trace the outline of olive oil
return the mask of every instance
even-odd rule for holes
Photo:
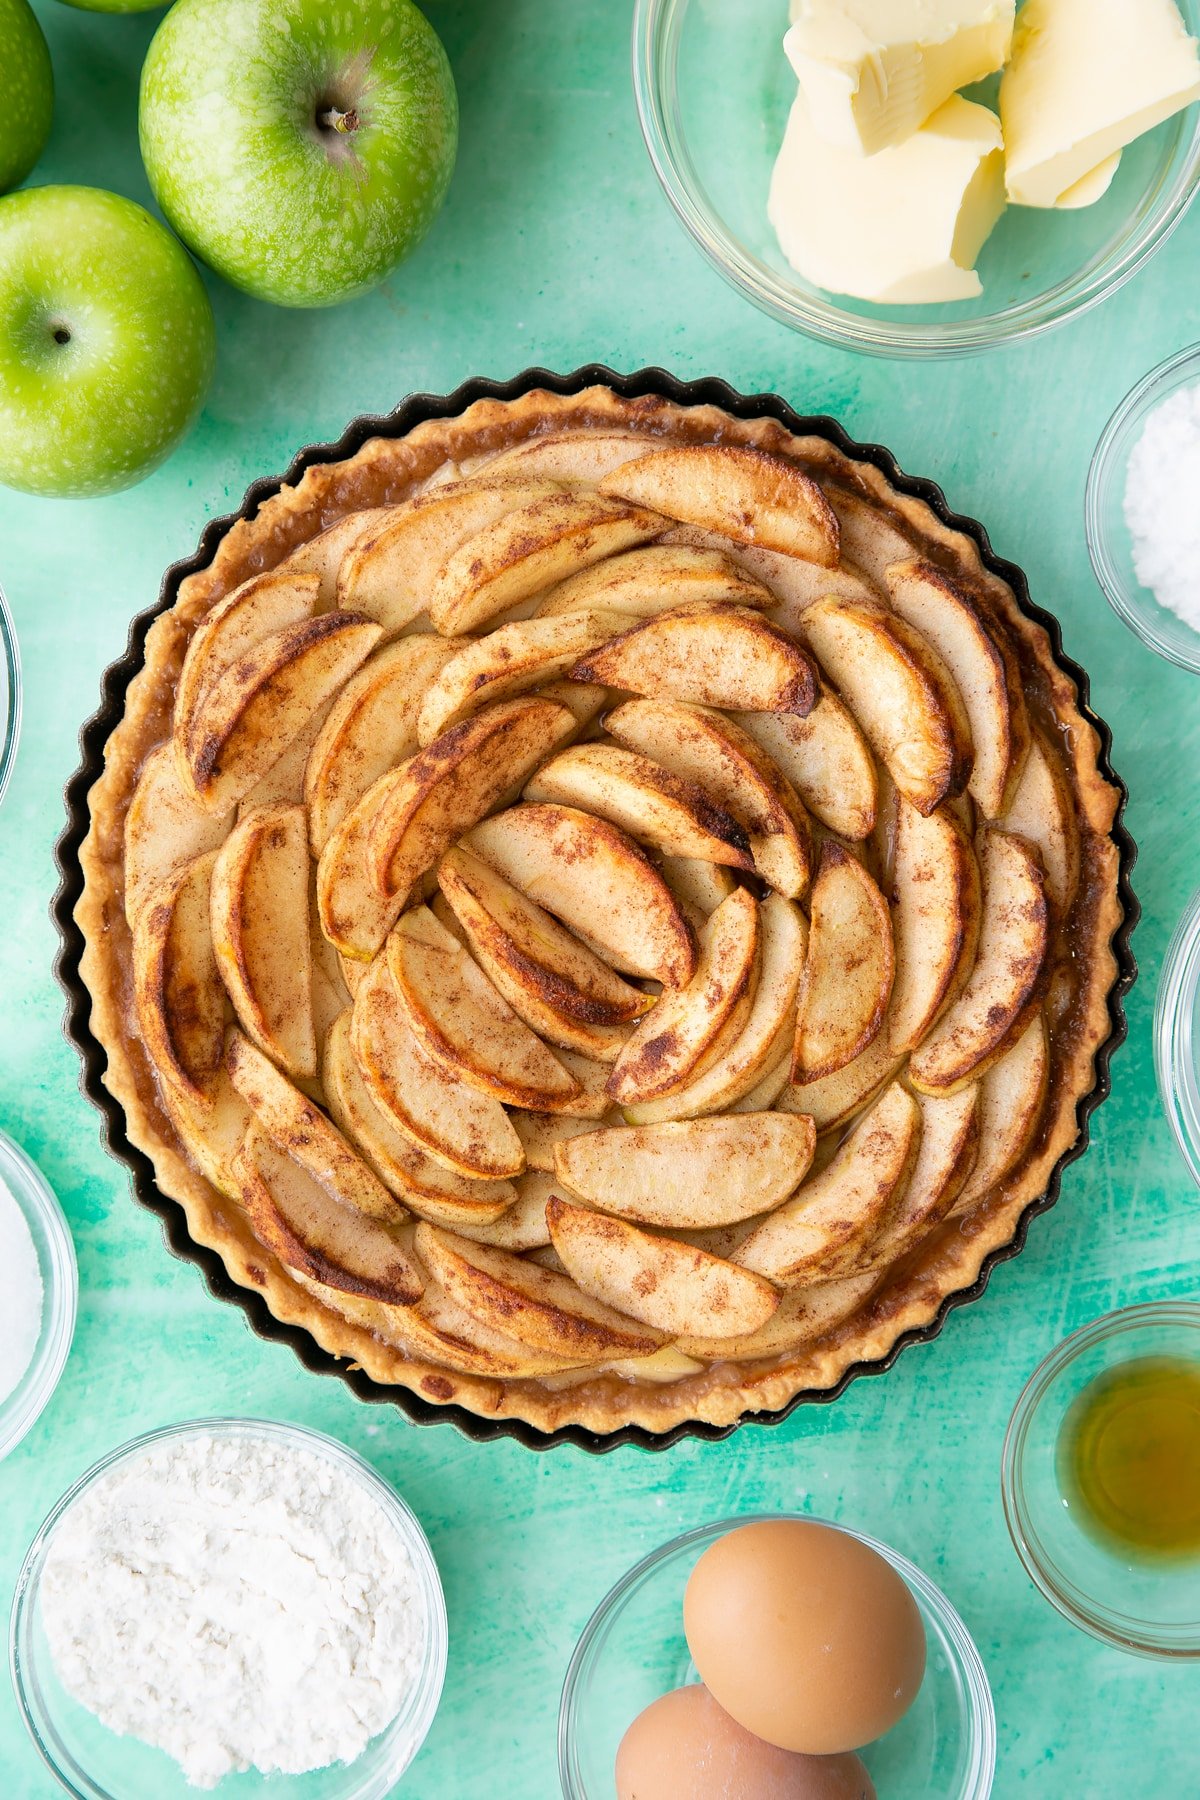
[[[1200,1363],[1169,1357],[1146,1357],[1109,1370],[1092,1381],[1076,1398],[1063,1424],[1057,1443],[1060,1490],[1094,1533],[1113,1548],[1155,1558],[1200,1557]]]

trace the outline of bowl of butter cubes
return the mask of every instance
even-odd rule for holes
[[[883,356],[927,357],[970,353],[1042,333],[1103,301],[1136,273],[1178,225],[1200,183],[1200,0],[872,0],[637,0],[634,30],[635,85],[643,135],[665,193],[697,245],[726,278],[767,313],[821,341]]]

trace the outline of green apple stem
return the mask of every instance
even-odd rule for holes
[[[357,109],[353,108],[343,111],[334,104],[318,112],[317,119],[318,126],[323,130],[346,134],[356,131],[359,127],[360,121]]]

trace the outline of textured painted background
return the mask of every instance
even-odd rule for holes
[[[1076,1633],[1036,1596],[1008,1546],[996,1484],[1003,1425],[1024,1377],[1065,1331],[1118,1303],[1188,1293],[1200,1243],[1200,1211],[1159,1110],[1150,1055],[1153,996],[1164,948],[1200,868],[1193,822],[1200,722],[1197,685],[1144,652],[1111,616],[1089,573],[1080,518],[1087,458],[1112,407],[1146,368],[1198,335],[1199,213],[1132,287],[1085,320],[1037,344],[966,362],[895,367],[821,349],[760,317],[712,275],[676,227],[641,148],[628,77],[629,0],[457,0],[428,7],[453,57],[464,114],[460,163],[446,211],[419,253],[374,296],[334,313],[279,314],[214,284],[221,366],[202,423],[168,466],[132,493],[96,502],[39,502],[0,491],[0,575],[15,611],[27,678],[25,738],[0,828],[0,1121],[39,1161],[62,1198],[77,1239],[83,1289],[75,1349],[53,1404],[0,1472],[0,1596],[6,1604],[26,1542],[60,1491],[97,1457],[137,1431],[209,1411],[255,1412],[314,1424],[356,1446],[404,1491],[427,1527],[447,1585],[452,1645],[444,1707],[402,1790],[418,1800],[493,1800],[554,1794],[557,1695],[570,1650],[591,1608],[629,1563],[677,1530],[725,1512],[806,1506],[888,1538],[942,1581],[974,1632],[994,1683],[1000,1731],[999,1797],[1151,1796],[1200,1792],[1196,1672],[1127,1659]],[[204,520],[238,502],[250,478],[282,468],[300,444],[334,437],[359,410],[383,410],[412,389],[448,390],[472,372],[506,376],[535,361],[566,369],[596,357],[624,369],[658,361],[682,376],[719,373],[745,390],[777,389],[802,411],[826,411],[943,484],[953,506],[987,520],[997,551],[1024,564],[1036,598],[1061,615],[1067,647],[1091,669],[1095,705],[1115,728],[1115,761],[1134,793],[1128,821],[1142,849],[1136,884],[1145,908],[1129,1034],[1088,1158],[1069,1172],[1058,1209],[1035,1224],[1026,1254],[996,1273],[984,1303],[954,1316],[937,1344],[908,1352],[886,1379],[860,1381],[836,1407],[806,1409],[779,1431],[745,1430],[724,1444],[594,1461],[570,1450],[539,1458],[510,1445],[474,1448],[448,1428],[417,1430],[302,1372],[287,1349],[262,1344],[163,1248],[157,1222],[130,1203],[125,1174],[100,1151],[95,1114],[76,1094],[77,1058],[62,1039],[48,911],[63,784],[76,763],[76,729],[96,704],[101,669],[123,648],[128,618],[154,596],[163,566],[192,549]],[[54,135],[36,180],[87,180],[148,201],[134,136],[137,70],[156,18],[106,18],[35,0],[52,44],[60,95]],[[31,1800],[50,1791],[6,1688],[0,1692],[0,1795]]]

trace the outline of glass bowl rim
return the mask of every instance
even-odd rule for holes
[[[0,667],[7,692],[6,714],[0,721],[0,803],[2,801],[14,768],[20,737],[23,703],[23,687],[19,648],[14,619],[2,587],[0,587]]]
[[[603,1627],[620,1611],[633,1591],[659,1566],[677,1554],[751,1524],[795,1521],[824,1526],[850,1536],[885,1559],[938,1621],[955,1650],[967,1697],[968,1716],[979,1738],[971,1786],[965,1789],[960,1800],[988,1800],[996,1768],[997,1732],[994,1705],[985,1665],[965,1622],[942,1589],[911,1560],[881,1540],[838,1521],[795,1511],[754,1511],[693,1527],[651,1550],[622,1575],[593,1610],[583,1628],[569,1662],[561,1690],[557,1733],[559,1780],[565,1800],[589,1800],[575,1784],[570,1759],[574,1743],[576,1704],[585,1661]]]
[[[157,1444],[199,1434],[242,1436],[265,1435],[338,1464],[376,1501],[397,1530],[408,1551],[426,1609],[428,1652],[411,1690],[408,1727],[385,1762],[346,1789],[340,1800],[386,1800],[427,1737],[440,1703],[448,1657],[448,1622],[440,1571],[421,1522],[398,1490],[364,1457],[332,1435],[292,1422],[248,1415],[200,1416],[144,1432],[109,1451],[73,1482],[48,1512],[27,1550],[16,1582],[10,1618],[9,1641],[10,1676],[19,1714],[41,1760],[73,1800],[118,1800],[81,1768],[84,1788],[60,1765],[45,1733],[48,1726],[56,1743],[59,1735],[42,1707],[34,1707],[24,1672],[32,1614],[53,1533],[69,1508],[109,1472]],[[272,1776],[272,1791],[286,1796],[291,1777]],[[356,1762],[344,1766],[348,1781],[369,1752],[370,1743]],[[405,1715],[404,1708],[384,1731],[392,1732]],[[370,1744],[380,1743],[382,1732]]]
[[[33,1356],[16,1387],[0,1404],[0,1463],[24,1439],[48,1404],[63,1373],[72,1344],[77,1314],[79,1286],[78,1267],[72,1235],[60,1202],[42,1171],[16,1140],[0,1128],[0,1175],[31,1230],[39,1230],[48,1251],[48,1280],[44,1280],[43,1315]]]
[[[1200,1337],[1200,1303],[1181,1300],[1163,1300],[1114,1309],[1076,1329],[1052,1349],[1035,1368],[1019,1394],[1007,1425],[1001,1458],[1001,1496],[1005,1520],[1014,1549],[1027,1574],[1046,1600],[1068,1621],[1113,1648],[1152,1659],[1185,1662],[1200,1659],[1200,1621],[1183,1627],[1147,1629],[1147,1623],[1099,1606],[1073,1582],[1063,1575],[1042,1548],[1040,1534],[1034,1529],[1027,1504],[1023,1457],[1030,1428],[1039,1406],[1058,1381],[1085,1352],[1096,1345],[1152,1325],[1172,1326]]]
[[[1183,164],[1130,243],[1100,268],[1074,272],[1043,295],[1000,314],[929,324],[849,313],[831,298],[805,296],[735,239],[693,175],[673,151],[669,96],[674,80],[661,55],[663,31],[693,0],[634,0],[632,54],[635,101],[644,142],[657,178],[676,216],[706,259],[729,284],[772,318],[817,340],[852,352],[899,359],[921,359],[974,354],[1009,343],[1034,339],[1093,309],[1125,285],[1164,244],[1181,221],[1200,188],[1200,107],[1192,123],[1191,138]]]
[[[1149,648],[1159,656],[1190,672],[1200,673],[1200,631],[1194,632],[1195,648],[1189,651],[1169,638],[1158,628],[1156,619],[1145,604],[1142,588],[1133,589],[1112,550],[1102,503],[1111,479],[1118,471],[1115,461],[1127,430],[1143,415],[1147,416],[1181,371],[1193,364],[1200,380],[1200,343],[1193,343],[1172,354],[1149,370],[1123,397],[1104,427],[1089,465],[1085,491],[1085,534],[1093,573],[1115,615]]]
[[[1200,986],[1200,888],[1186,906],[1165,953],[1156,996],[1154,1018],[1154,1052],[1160,1098],[1182,1156],[1195,1182],[1200,1186],[1200,1073],[1186,1057],[1182,1035],[1194,1010]]]

